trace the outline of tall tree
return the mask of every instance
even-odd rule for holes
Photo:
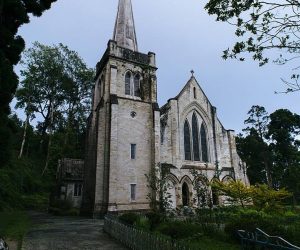
[[[271,140],[270,148],[272,149],[274,157],[274,183],[277,187],[281,187],[285,186],[297,196],[300,196],[300,181],[299,183],[300,175],[300,161],[299,140],[296,139],[299,134],[300,136],[300,116],[289,111],[285,109],[279,109],[270,115],[270,122],[268,128],[268,136]]]
[[[24,59],[22,63],[25,69],[21,71],[22,80],[21,85],[16,94],[17,102],[16,107],[24,108],[28,106],[28,100],[30,100],[30,106],[33,113],[38,114],[42,117],[38,123],[38,129],[41,134],[42,141],[48,139],[48,150],[45,171],[47,170],[50,159],[50,149],[52,144],[53,134],[56,131],[64,131],[64,140],[61,146],[62,149],[70,144],[69,138],[75,128],[78,131],[83,132],[85,127],[85,121],[90,109],[92,82],[94,75],[94,71],[88,68],[76,52],[61,44],[54,46],[48,46],[35,42],[32,48],[28,49],[24,54]]]
[[[250,53],[253,59],[259,62],[260,67],[269,62],[270,58],[266,52],[272,50],[279,53],[276,58],[272,58],[277,64],[285,64],[292,61],[299,64],[300,40],[300,31],[299,27],[300,15],[300,1],[296,0],[283,0],[279,1],[265,0],[209,0],[205,7],[209,14],[213,15],[217,15],[217,21],[227,22],[236,27],[235,35],[237,36],[237,41],[234,46],[230,49],[225,50],[223,56],[225,59],[230,58],[238,58],[241,62],[245,60],[245,53]],[[300,86],[298,82],[299,74],[296,73],[291,76],[292,81],[284,81],[287,86],[286,92],[300,91]]]
[[[7,162],[9,158],[10,150],[9,146],[10,142],[10,135],[11,131],[8,116],[10,112],[9,104],[11,101],[18,85],[18,78],[13,69],[14,66],[19,62],[21,53],[25,47],[25,43],[22,37],[18,36],[17,33],[20,26],[26,23],[29,23],[29,15],[31,14],[35,16],[41,16],[44,11],[50,8],[52,3],[57,0],[0,0],[0,167],[4,166]]]
[[[271,152],[268,145],[266,141],[267,128],[269,117],[264,107],[256,105],[253,105],[248,113],[249,117],[244,123],[248,125],[248,127],[242,131],[247,133],[246,137],[239,136],[237,140],[238,144],[238,149],[243,160],[247,163],[248,167],[248,172],[250,180],[253,184],[257,183],[266,183],[272,188],[272,171]]]

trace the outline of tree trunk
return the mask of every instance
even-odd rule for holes
[[[263,152],[263,156],[264,162],[266,173],[267,183],[270,188],[273,188],[273,184],[271,172],[269,164],[267,159],[266,152]]]
[[[28,113],[26,119],[25,123],[24,128],[23,138],[20,151],[18,158],[19,159],[22,157],[25,143],[26,141],[27,130],[29,123],[29,115]]]
[[[44,169],[42,173],[42,177],[44,175],[48,168],[50,157],[50,150],[52,142],[53,123],[53,114],[54,116],[53,111],[54,113],[53,109],[53,105],[51,104],[50,120],[49,129],[50,127],[49,135],[49,139],[47,153],[46,161]]]

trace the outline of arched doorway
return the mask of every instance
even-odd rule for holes
[[[182,202],[183,206],[189,206],[189,188],[186,182],[184,182],[182,186]]]

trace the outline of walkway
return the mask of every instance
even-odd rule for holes
[[[69,217],[58,217],[40,213],[30,213],[34,224],[32,228],[24,238],[22,250],[95,250],[126,250],[127,248],[123,247],[113,239],[103,232],[103,220],[99,220],[83,218]]]

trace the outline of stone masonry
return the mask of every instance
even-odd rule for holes
[[[226,130],[217,117],[216,109],[210,102],[193,75],[179,94],[160,108],[157,103],[157,86],[155,53],[150,52],[146,54],[138,52],[137,42],[132,9],[131,0],[119,0],[118,11],[113,38],[108,43],[106,51],[97,65],[97,71],[94,90],[92,111],[88,120],[85,165],[85,175],[82,208],[82,213],[96,215],[114,212],[134,210],[148,210],[149,206],[147,180],[145,176],[152,168],[168,166],[168,175],[169,191],[172,196],[172,207],[185,206],[197,206],[203,201],[203,197],[197,197],[193,186],[200,181],[206,186],[214,177],[224,181],[232,179],[239,179],[247,184],[248,180],[245,171],[245,167],[237,154],[234,131]],[[195,170],[202,176],[201,180],[195,179],[190,171]],[[213,198],[215,203],[223,202],[221,198]],[[212,198],[213,190],[210,190]]]

